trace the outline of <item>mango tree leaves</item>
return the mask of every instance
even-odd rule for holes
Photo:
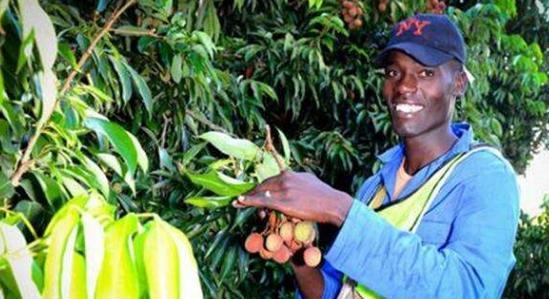
[[[179,273],[179,269],[177,248],[169,234],[161,224],[159,219],[149,222],[146,229],[143,250],[143,256],[149,294],[150,298],[178,298],[179,290],[179,275],[184,275],[184,273]]]
[[[224,133],[220,132],[208,132],[201,135],[199,137],[211,143],[212,145],[225,154],[237,158],[247,160],[254,160],[257,156],[260,150],[259,147],[250,141],[245,139],[240,139],[234,138]]]
[[[249,191],[255,187],[255,183],[244,182],[234,179],[214,170],[210,170],[204,174],[197,174],[186,171],[185,173],[190,179],[194,184],[201,186],[219,195],[232,197],[237,196]]]
[[[128,64],[123,60],[122,63],[131,76],[135,87],[140,95],[147,110],[150,116],[152,112],[153,105],[151,92],[144,78]]]
[[[38,77],[40,78],[41,92],[42,108],[42,112],[41,116],[39,120],[39,124],[45,123],[49,118],[55,107],[57,94],[56,83],[57,79],[54,73],[51,70],[47,69]]]
[[[178,229],[163,221],[161,223],[166,229],[170,235],[177,249],[179,268],[179,281],[178,281],[180,293],[179,294],[179,298],[197,298],[199,299],[203,297],[198,271],[197,263],[194,257],[191,244],[186,236]]]
[[[118,76],[120,84],[121,84],[122,88],[122,98],[124,102],[126,102],[131,98],[132,92],[132,86],[130,74],[126,67],[124,65],[120,60],[119,58],[114,58],[116,57],[108,56]]]
[[[134,252],[132,239],[134,234],[136,234],[140,226],[136,214],[128,214],[128,215],[109,226],[106,231],[105,236],[105,253],[98,279],[95,298],[138,298],[140,290],[139,282],[133,252]]]
[[[284,158],[287,164],[288,163],[289,163],[291,156],[291,152],[289,143],[284,133],[279,129],[277,129],[281,143],[283,148]]]
[[[194,196],[196,197],[192,197],[185,200],[185,203],[201,208],[205,208],[212,209],[223,207],[229,205],[231,201],[234,197],[232,196]]]
[[[53,25],[48,16],[40,6],[37,0],[19,0],[18,2],[22,20],[23,29],[23,33],[26,38],[33,30],[35,34],[36,43],[44,71],[49,70],[53,67],[57,54],[57,39]]]
[[[82,223],[84,235],[85,251],[85,257],[86,267],[85,272],[87,291],[87,298],[95,298],[95,290],[104,255],[104,233],[103,228],[97,220],[87,213],[82,213]]]
[[[79,216],[77,210],[73,207],[69,206],[65,212],[58,219],[54,229],[51,229],[50,242],[45,264],[45,281],[44,298],[69,298],[72,275],[71,274],[74,252],[74,246],[78,229],[77,225],[79,220]]]
[[[32,279],[32,256],[30,251],[27,247],[26,241],[22,233],[16,227],[0,222],[0,264],[5,262],[9,269],[0,270],[0,280],[4,283],[9,279],[15,282],[10,291],[17,294],[20,298],[40,298],[40,294]]]
[[[62,207],[63,201],[63,193],[58,182],[43,173],[36,171],[32,171],[42,189],[45,196],[51,208],[56,210]]]
[[[148,167],[148,160],[140,144],[138,143],[136,138],[117,124],[104,119],[92,117],[87,117],[84,123],[86,127],[93,130],[98,134],[106,136],[113,145],[115,149],[122,157],[124,159],[129,170],[129,174],[134,174],[138,164],[145,172]]]
[[[14,189],[8,177],[2,172],[0,172],[0,199],[9,198],[14,194]]]
[[[256,165],[256,170],[255,168],[257,179],[258,177],[259,182],[262,182],[268,178],[275,176],[279,174],[280,174],[280,170],[274,156],[270,153],[264,153],[263,161],[260,164]]]

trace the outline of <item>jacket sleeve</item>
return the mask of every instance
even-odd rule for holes
[[[460,199],[460,205],[450,231],[449,239],[442,248],[424,243],[418,235],[396,229],[360,201],[355,200],[337,237],[325,258],[337,269],[386,298],[495,298],[501,296],[508,275],[514,263],[512,251],[519,216],[518,203],[518,189],[515,175],[512,169],[499,160],[484,167],[474,175],[466,177],[452,190],[453,196]]]

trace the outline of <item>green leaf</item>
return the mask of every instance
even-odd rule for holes
[[[105,250],[103,262],[97,283],[95,298],[138,298],[140,288],[136,268],[134,257],[133,243],[132,239],[134,234],[138,231],[140,225],[136,214],[128,214],[128,215],[112,224],[107,229],[105,235]]]
[[[174,82],[179,83],[182,77],[182,59],[181,55],[175,55],[173,58],[170,69],[171,74],[174,81]]]
[[[213,209],[216,208],[224,207],[230,204],[231,200],[235,197],[231,196],[219,196],[203,197],[197,196],[199,197],[192,197],[185,200],[185,203],[188,204],[201,208]]]
[[[116,123],[110,122],[107,120],[93,117],[89,117],[84,120],[84,125],[88,128],[95,131],[96,133],[107,137],[116,150],[122,157],[126,163],[130,174],[134,174],[137,166],[138,153],[133,140],[128,132]]]
[[[131,97],[133,91],[132,88],[130,75],[129,73],[122,63],[119,58],[114,58],[116,57],[109,56],[109,58],[117,74],[121,84],[122,90],[122,99],[126,104]]]
[[[48,71],[53,67],[57,54],[57,37],[53,25],[45,11],[40,6],[37,0],[20,0],[18,1],[23,27],[23,34],[26,38],[33,30],[35,33],[35,37],[36,43],[44,71]]]
[[[227,176],[214,170],[210,170],[203,174],[198,174],[185,171],[185,173],[194,184],[201,186],[219,195],[232,197],[240,195],[249,191],[255,187],[254,183],[243,182]]]
[[[84,155],[81,155],[80,159],[86,167],[85,166],[85,170],[91,174],[88,179],[92,181],[94,187],[98,188],[101,193],[107,198],[109,197],[109,191],[110,193],[109,185],[109,181],[105,174],[99,166],[93,161]]]
[[[148,164],[149,166],[148,158],[140,143],[134,135],[128,132],[128,134],[136,150],[137,154],[137,163],[140,167],[145,173],[148,171]]]
[[[284,158],[288,165],[291,157],[291,152],[289,143],[284,133],[279,129],[277,129],[282,146],[283,146]]]
[[[206,140],[219,150],[225,154],[237,158],[247,160],[254,160],[257,156],[260,150],[258,146],[248,140],[244,139],[237,139],[230,136],[224,133],[220,132],[208,132],[201,135],[198,137]]]
[[[14,280],[17,290],[10,290],[17,293],[22,298],[27,298],[36,299],[41,298],[39,291],[32,279],[32,265],[33,259],[30,251],[27,247],[27,243],[22,233],[16,227],[0,222],[0,261],[5,259],[9,268],[10,278]],[[0,282],[1,282],[9,278],[2,275],[0,277]]]
[[[4,14],[4,13],[6,10],[9,4],[9,0],[0,0],[0,19]]]
[[[97,220],[85,211],[82,215],[82,223],[84,236],[86,271],[86,280],[87,298],[95,298],[95,290],[104,255],[104,233],[103,228]]]
[[[59,52],[61,56],[67,60],[71,66],[71,67],[75,69],[78,67],[77,62],[75,56],[73,52],[68,44],[64,42],[60,42],[58,46],[59,46]]]
[[[124,61],[122,61],[123,65],[130,74],[133,80],[134,85],[139,93],[148,112],[150,116],[152,112],[153,105],[151,92],[144,78],[138,73],[129,65]]]
[[[160,168],[166,168],[172,171],[176,171],[176,168],[170,155],[166,149],[164,148],[159,148],[159,154]]]
[[[86,273],[86,263],[84,258],[79,252],[74,252],[72,263],[72,267],[70,275],[71,275],[71,281],[69,297],[71,299],[84,299],[88,298],[87,296]]]
[[[99,0],[96,8],[97,12],[101,13],[102,12],[106,9],[108,2],[110,2],[110,0]]]
[[[263,160],[261,163],[256,166],[256,174],[258,178],[259,182],[263,182],[265,180],[269,178],[277,175],[280,174],[280,170],[277,163],[275,158],[274,157],[271,153],[264,153]]]
[[[150,33],[148,29],[130,25],[122,25],[113,30],[117,35],[126,36],[142,36],[145,34]]]
[[[123,170],[121,165],[118,159],[114,155],[106,153],[100,153],[96,154],[97,159],[98,158],[107,166],[112,169],[115,173],[122,177],[123,177]]]
[[[65,188],[70,194],[73,198],[74,197],[82,195],[86,195],[88,193],[86,189],[79,183],[76,180],[69,176],[63,175],[61,179],[62,183]]]
[[[148,289],[150,298],[180,298],[179,293],[179,275],[184,275],[184,273],[179,273],[178,253],[175,245],[169,233],[160,222],[161,220],[155,219],[146,224],[145,238],[143,246],[143,256]]]
[[[14,212],[18,212],[20,213],[27,219],[32,223],[38,223],[41,221],[45,221],[43,214],[44,210],[42,206],[38,203],[33,201],[27,200],[22,200],[17,203],[17,204],[13,209]],[[43,217],[38,217],[41,216]]]
[[[44,298],[48,299],[59,298],[70,298],[71,277],[74,249],[77,234],[79,217],[78,213],[74,207],[69,207],[57,220],[55,227],[51,229],[49,238],[50,244],[47,255],[45,265],[45,273],[49,273],[45,277],[45,281]]]
[[[47,69],[39,76],[41,88],[42,112],[39,120],[39,124],[43,124],[48,121],[55,107],[57,94],[56,83],[57,79],[54,73],[51,70]]]
[[[165,226],[173,241],[177,249],[179,265],[178,273],[179,271],[179,297],[192,298],[203,298],[199,276],[197,263],[194,257],[192,246],[187,237],[178,229],[170,225],[163,220],[161,225]]]
[[[209,35],[204,32],[198,31],[194,31],[193,33],[198,39],[204,47],[206,50],[210,58],[214,58],[214,52],[216,49],[214,44],[211,39]]]
[[[37,171],[33,171],[33,173],[41,187],[50,206],[52,208],[55,210],[59,209],[63,204],[63,197],[61,189],[59,185],[55,180],[48,176],[42,173]]]
[[[10,180],[4,173],[0,171],[0,199],[10,198],[14,193],[15,191],[12,184]]]
[[[221,276],[220,280],[223,281],[228,274],[231,273],[236,263],[237,259],[238,247],[236,246],[231,246],[225,256],[224,259],[221,272]]]

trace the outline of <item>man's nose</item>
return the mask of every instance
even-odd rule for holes
[[[417,88],[417,79],[414,75],[410,74],[404,74],[398,82],[397,85],[397,90],[399,94],[403,94],[412,93],[416,92]]]

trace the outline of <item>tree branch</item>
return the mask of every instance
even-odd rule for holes
[[[93,52],[93,50],[102,37],[112,28],[113,24],[117,21],[124,11],[137,2],[137,0],[129,0],[120,8],[114,11],[102,29],[94,38],[78,62],[77,67],[71,71],[59,93],[56,101],[54,107],[58,105],[59,100],[64,93],[68,91],[74,78],[89,58]],[[14,173],[11,177],[11,182],[13,186],[18,186],[20,179],[25,172],[34,164],[30,158],[31,153],[37,141],[40,136],[45,125],[46,125],[55,109],[53,109],[44,117],[45,121],[38,124],[34,133],[30,140]]]
[[[200,116],[196,114],[191,110],[186,108],[185,113],[193,118],[198,121],[202,123],[208,127],[214,130],[229,134],[230,134],[228,131],[221,127],[213,123],[205,118]]]

